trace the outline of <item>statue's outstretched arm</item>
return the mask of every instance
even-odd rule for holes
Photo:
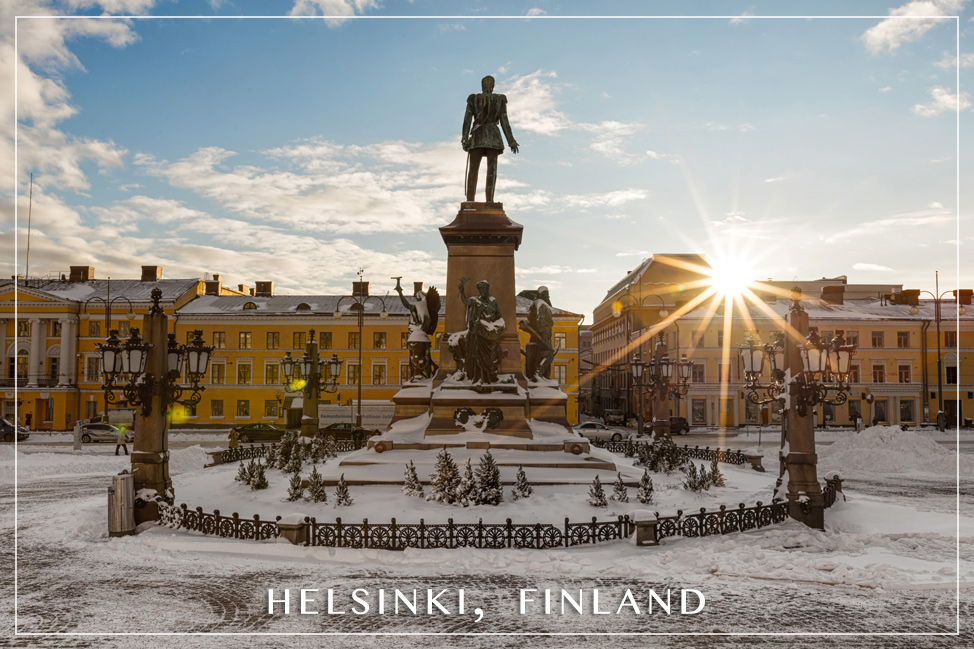
[[[515,141],[508,118],[507,111],[507,100],[505,96],[501,103],[501,115],[500,120],[503,131],[512,152],[512,153],[517,154],[519,149],[518,143]]]

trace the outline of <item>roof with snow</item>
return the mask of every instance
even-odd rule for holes
[[[21,290],[38,291],[62,300],[84,301],[96,297],[105,300],[111,298],[124,297],[135,303],[151,303],[151,290],[158,288],[162,291],[162,302],[173,302],[193,289],[200,280],[196,279],[161,279],[154,281],[143,281],[131,279],[109,280],[98,279],[81,282],[52,279],[30,279],[25,282],[21,280],[19,284]],[[15,284],[13,279],[0,280],[0,291]]]
[[[907,320],[918,321],[935,319],[936,306],[933,300],[920,300],[917,314],[911,314],[909,304],[892,304],[888,299],[876,298],[845,300],[843,304],[833,304],[818,298],[807,298],[802,299],[802,305],[811,320],[848,320],[852,321],[875,320]],[[756,320],[768,319],[767,309],[771,310],[779,316],[785,316],[792,302],[788,299],[780,299],[775,302],[765,302],[758,306],[747,301],[746,306],[749,317]],[[944,301],[941,306],[941,320],[952,320],[957,316],[955,303]],[[679,317],[682,320],[708,317],[709,307],[701,306]],[[959,318],[964,321],[974,321],[974,308],[967,307],[967,313]],[[741,318],[742,306],[738,303],[734,308],[733,318]],[[717,312],[723,314],[722,308]]]

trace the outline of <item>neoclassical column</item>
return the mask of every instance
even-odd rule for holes
[[[28,387],[36,387],[42,375],[44,357],[42,353],[42,338],[41,326],[42,320],[39,318],[32,318],[28,320],[31,324],[30,355],[28,367]]]
[[[60,350],[59,365],[58,386],[67,386],[71,384],[70,361],[73,356],[73,351],[71,347],[71,343],[74,339],[71,335],[71,326],[72,322],[69,317],[64,317],[59,319],[60,327]]]
[[[9,377],[7,375],[8,369],[8,362],[6,352],[6,332],[7,320],[0,318],[0,364],[0,377],[5,379]]]

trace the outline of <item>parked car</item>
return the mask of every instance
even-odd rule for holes
[[[121,434],[124,430],[124,439],[126,443],[130,443],[134,441],[134,435],[132,431],[125,431],[123,427],[113,425],[106,423],[88,423],[81,426],[81,441],[85,443],[100,442],[113,442],[118,443]]]
[[[685,417],[670,416],[670,435],[679,434],[688,434],[690,431],[690,425]]]
[[[282,428],[273,424],[261,422],[257,422],[235,427],[231,429],[237,434],[238,443],[261,442],[278,442],[286,431]]]
[[[343,422],[335,423],[319,428],[318,432],[319,436],[333,436],[336,441],[345,440],[363,440],[376,435],[381,434],[379,430],[374,429],[356,428],[354,424]]]
[[[29,430],[24,426],[15,425],[10,421],[4,418],[5,419],[0,419],[0,438],[4,442],[14,442],[14,433],[16,430],[17,440],[19,443],[29,438]]]
[[[606,409],[603,414],[603,419],[606,425],[625,425],[626,421],[625,413],[621,410],[611,409]]]
[[[590,440],[603,441],[620,441],[633,436],[633,432],[610,427],[599,422],[589,421],[577,425],[572,428],[572,431]]]

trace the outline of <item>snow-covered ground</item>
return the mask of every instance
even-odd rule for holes
[[[974,499],[968,471],[957,491],[956,454],[882,426],[859,435],[845,448],[837,442],[820,450],[821,477],[829,466],[845,477],[847,500],[827,511],[825,533],[791,522],[747,533],[699,539],[671,539],[659,548],[639,548],[628,542],[543,551],[383,551],[296,547],[287,543],[226,540],[155,527],[129,538],[107,538],[105,490],[112,474],[128,466],[128,458],[69,451],[18,454],[18,632],[386,633],[415,632],[511,633],[516,632],[953,632],[958,596],[963,625],[967,623],[974,586]],[[252,493],[233,481],[236,465],[202,470],[204,451],[198,446],[172,451],[172,471],[178,502],[269,518],[296,511],[321,518],[415,521],[419,519],[562,521],[564,516],[605,518],[641,504],[597,509],[584,504],[583,492],[539,486],[531,499],[494,507],[457,508],[405,497],[392,487],[352,488],[353,507],[282,502],[286,484],[280,472],[268,471],[271,489]],[[267,614],[267,589],[336,588],[336,607],[348,609],[351,589],[465,589],[468,609],[482,607],[485,619],[478,623],[472,615],[299,615]],[[638,591],[693,588],[707,596],[705,612],[692,616],[518,614],[518,588],[600,589],[613,611],[626,587]],[[778,468],[771,452],[765,457],[766,474],[722,464],[729,486],[701,496],[677,487],[678,476],[655,476],[660,513],[766,499]],[[720,640],[711,637],[613,638],[360,638],[308,638],[302,643],[329,646],[520,646],[536,642],[560,647],[591,642],[653,646],[720,646]],[[300,640],[286,637],[31,637],[11,640],[13,646],[115,646],[156,645],[285,646]],[[851,642],[861,647],[971,647],[971,637],[888,637],[740,639],[732,646],[837,646]],[[0,447],[0,500],[8,514],[12,508],[13,447]],[[13,537],[11,524],[2,531],[9,557]]]

